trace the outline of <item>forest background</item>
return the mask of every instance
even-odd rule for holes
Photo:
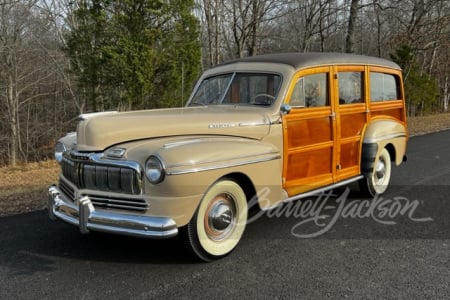
[[[408,111],[409,116],[419,116],[447,112],[450,98],[450,1],[446,0],[11,0],[0,0],[0,166],[9,166],[51,158],[55,141],[68,131],[73,131],[79,114],[107,110],[131,110],[181,106],[186,102],[195,81],[203,70],[230,59],[274,52],[347,52],[382,57],[394,60],[403,68]]]

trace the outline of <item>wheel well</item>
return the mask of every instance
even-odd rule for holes
[[[391,160],[391,161],[395,161],[396,153],[395,147],[390,143],[385,146],[385,147],[389,153]]]
[[[233,180],[240,185],[244,192],[248,203],[250,201],[257,196],[255,188],[252,182],[249,178],[249,177],[244,174],[240,173],[232,173],[225,176],[223,177],[225,178]]]
[[[369,177],[373,171],[374,165],[376,159],[376,155],[378,151],[378,145],[375,143],[366,143],[368,144],[363,144],[362,153],[361,168],[361,172],[364,176]],[[384,147],[388,152],[392,161],[395,161],[396,153],[395,147],[394,147],[392,143],[387,143]]]

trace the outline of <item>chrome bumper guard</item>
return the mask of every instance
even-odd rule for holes
[[[71,224],[79,227],[82,234],[86,234],[91,230],[138,237],[151,238],[167,238],[172,237],[178,234],[178,230],[175,221],[169,218],[162,217],[140,216],[96,211],[89,197],[85,196],[79,199],[74,203],[66,199],[57,186],[52,185],[48,191],[48,210],[50,219],[54,220],[59,219]]]

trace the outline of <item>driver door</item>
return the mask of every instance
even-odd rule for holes
[[[291,111],[283,117],[284,154],[283,171],[283,184],[289,195],[289,197],[333,183],[335,172],[336,151],[335,128],[336,119],[332,102],[333,91],[330,87],[331,77],[331,68],[325,67],[300,72],[294,79],[291,85],[287,103],[291,106]]]

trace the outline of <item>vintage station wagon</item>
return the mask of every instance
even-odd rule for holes
[[[166,238],[179,235],[194,255],[205,261],[216,259],[228,254],[236,247],[245,229],[250,201],[256,201],[262,210],[269,210],[284,202],[295,200],[357,181],[364,192],[371,196],[385,192],[390,180],[392,166],[401,164],[405,157],[407,136],[404,95],[401,70],[395,63],[383,59],[349,54],[327,53],[286,53],[249,57],[224,63],[205,72],[198,81],[186,106],[181,108],[126,112],[107,112],[81,115],[77,130],[60,139],[55,148],[55,156],[61,167],[59,183],[49,188],[49,214],[52,219],[60,219],[79,227],[81,232],[98,231],[149,238]]]

